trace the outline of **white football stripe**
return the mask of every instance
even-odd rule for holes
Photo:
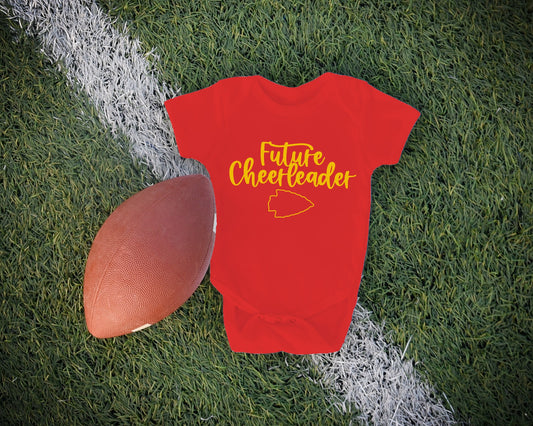
[[[151,326],[153,324],[147,323],[143,325],[140,325],[142,326],[136,328],[130,331],[133,333],[134,332],[140,331],[147,328]]]
[[[146,58],[151,55],[155,61],[154,52],[142,53],[139,41],[130,39],[125,28],[120,32],[114,28],[111,19],[91,0],[35,0],[29,1],[5,0],[12,9],[0,6],[5,13],[30,24],[30,30],[38,36],[43,44],[45,53],[54,61],[60,61],[66,68],[68,78],[75,87],[80,87],[87,93],[98,110],[101,118],[115,134],[121,132],[130,139],[133,155],[148,165],[161,180],[175,176],[200,172],[206,174],[205,170],[197,161],[180,159],[163,105],[164,100],[176,95],[159,81],[153,66]],[[412,362],[404,359],[402,351],[386,341],[383,327],[371,321],[369,312],[359,305],[355,309],[351,327],[342,350],[335,354],[306,356],[322,373],[324,382],[337,391],[332,397],[338,410],[346,412],[352,403],[361,413],[357,420],[379,424],[454,424],[452,413],[434,396],[434,391],[417,375]]]
[[[86,92],[97,109],[101,120],[108,125],[114,134],[121,133],[128,137],[133,155],[146,164],[162,180],[175,176],[196,173],[207,174],[204,167],[197,161],[180,157],[172,135],[171,126],[162,105],[165,100],[176,95],[179,91],[172,92],[158,80],[156,70],[146,58],[152,57],[154,64],[157,59],[154,52],[144,53],[138,40],[131,39],[124,28],[122,33],[115,29],[110,18],[92,1],[37,0],[27,1],[5,0],[12,8],[11,12],[3,8],[5,12],[30,24],[29,30],[40,38],[46,54],[55,62],[65,66],[67,77],[74,86],[79,87]]]

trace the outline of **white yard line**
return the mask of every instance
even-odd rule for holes
[[[323,375],[324,382],[336,390],[338,394],[331,399],[340,411],[346,412],[352,403],[361,412],[357,419],[365,424],[385,425],[404,425],[408,424],[427,425],[443,425],[455,423],[452,413],[435,396],[434,390],[420,378],[414,367],[413,362],[404,358],[404,352],[387,341],[383,325],[379,325],[371,320],[371,312],[365,309],[359,303],[355,309],[351,325],[343,347],[337,354],[318,354],[309,356]]]
[[[93,1],[59,0],[1,0],[13,8],[7,13],[30,24],[29,31],[40,38],[45,52],[52,60],[65,67],[67,77],[73,85],[86,92],[97,109],[102,122],[108,125],[114,134],[123,133],[128,139],[134,156],[149,167],[161,180],[176,176],[194,173],[206,173],[202,165],[194,160],[183,159],[179,156],[167,115],[163,108],[163,102],[170,97],[177,95],[179,91],[172,92],[160,82],[153,64],[158,59],[153,52],[146,53],[141,49],[140,42],[129,37],[125,27],[120,33],[114,26],[110,18]]]
[[[45,54],[63,66],[72,85],[85,91],[98,110],[101,119],[116,134],[123,134],[129,139],[133,156],[145,163],[161,179],[198,172],[206,174],[205,170],[198,162],[180,158],[162,102],[178,94],[162,84],[153,65],[157,58],[153,52],[146,53],[142,51],[139,41],[129,38],[126,28],[118,32],[110,18],[91,0],[0,0],[8,6],[1,8],[12,18],[25,22],[42,43]],[[335,390],[331,400],[339,411],[346,412],[353,405],[362,413],[353,420],[375,424],[454,424],[452,413],[436,398],[432,389],[420,379],[411,361],[404,359],[404,352],[387,342],[383,327],[372,322],[369,312],[359,305],[355,309],[351,327],[342,350],[335,354],[315,355],[306,357],[322,374],[324,384]]]

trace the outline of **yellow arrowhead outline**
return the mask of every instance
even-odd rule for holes
[[[267,209],[268,209],[268,212],[273,212],[275,218],[286,218],[298,215],[303,213],[316,205],[310,200],[306,197],[300,194],[296,193],[295,192],[283,189],[277,189],[275,194],[274,194],[269,197]],[[302,198],[306,200],[309,204],[309,206],[305,209],[295,213],[288,215],[282,216],[278,216],[277,214],[277,210],[273,209],[270,208],[270,205],[273,198],[277,198],[279,194],[280,191],[292,194]]]

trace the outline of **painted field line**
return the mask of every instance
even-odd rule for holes
[[[130,39],[125,28],[121,33],[113,25],[109,17],[93,1],[30,0],[24,1],[0,0],[12,8],[4,8],[7,14],[30,25],[29,32],[39,37],[45,52],[52,60],[65,67],[67,77],[73,85],[87,93],[98,111],[101,121],[109,126],[113,134],[123,133],[128,139],[133,156],[148,166],[161,180],[180,175],[195,173],[207,174],[202,165],[194,160],[180,158],[168,118],[162,107],[164,100],[177,95],[179,91],[172,92],[160,82],[153,64],[158,60],[153,52],[146,53],[142,51],[139,40]]]
[[[384,330],[384,325],[379,325],[372,321],[371,312],[365,309],[358,303],[355,309],[348,334],[341,350],[333,354],[315,354],[310,357],[321,373],[325,384],[336,390],[337,395],[332,398],[332,403],[342,412],[350,411],[350,403],[360,411],[357,420],[364,424],[387,425],[445,425],[456,424],[453,415],[436,396],[434,390],[422,380],[411,361],[404,358],[407,347],[402,351],[396,346],[389,343]]]
[[[153,52],[143,53],[138,40],[130,39],[125,27],[121,32],[115,29],[111,20],[93,1],[87,0],[1,0],[4,4],[2,10],[13,19],[25,21],[29,31],[41,40],[45,54],[53,61],[65,66],[67,76],[74,87],[84,90],[98,109],[102,122],[107,124],[115,135],[125,134],[131,142],[132,155],[148,165],[160,179],[197,172],[206,173],[204,168],[197,162],[179,157],[169,121],[164,110],[163,101],[176,95],[160,82],[153,65],[157,58]],[[346,412],[353,405],[362,413],[353,420],[375,424],[411,424],[438,425],[454,423],[453,415],[435,396],[434,391],[420,379],[411,361],[404,359],[402,351],[386,341],[383,327],[371,321],[370,312],[358,305],[355,310],[351,327],[342,350],[335,354],[313,355],[305,358],[322,373],[321,383],[336,391],[332,396],[332,402],[339,411]]]

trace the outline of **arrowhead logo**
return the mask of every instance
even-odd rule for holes
[[[277,189],[275,194],[271,195],[268,202],[268,211],[274,213],[274,218],[287,218],[301,214],[312,208],[315,204],[303,195],[287,190]]]

